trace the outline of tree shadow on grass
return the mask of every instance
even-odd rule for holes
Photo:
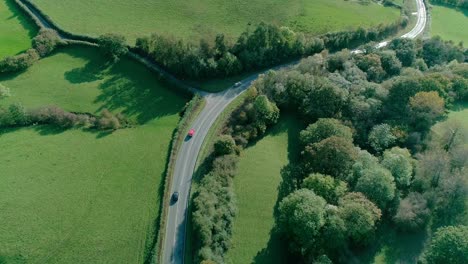
[[[85,66],[73,69],[65,73],[65,78],[71,83],[97,82],[98,88],[101,93],[95,98],[94,103],[100,104],[97,113],[105,109],[116,112],[121,112],[126,116],[142,124],[154,119],[178,113],[183,107],[186,100],[185,95],[176,94],[174,88],[162,82],[157,80],[153,73],[137,62],[125,57],[113,64],[109,63],[94,47],[75,47],[66,51],[70,55],[81,59],[85,58],[89,61]]]
[[[417,263],[419,257],[424,249],[425,244],[427,237],[427,232],[423,230],[415,233],[403,233],[396,231],[394,226],[389,223],[383,223],[378,229],[376,233],[377,240],[368,247],[360,251],[359,250],[354,252],[360,263],[375,263],[376,261],[384,263]]]
[[[106,64],[99,63],[91,59],[84,67],[80,68],[76,68],[68,71],[64,74],[66,79],[71,83],[76,84],[90,82],[98,81],[103,79],[103,72],[110,66]]]
[[[13,0],[6,0],[5,2],[6,6],[13,15],[7,18],[9,20],[16,18],[19,22],[22,27],[27,31],[29,39],[30,38],[31,39],[35,37],[38,31],[37,27],[35,25],[34,21],[24,14],[22,12],[19,8],[14,2],[13,4]],[[18,54],[23,52],[23,51],[18,53]]]
[[[284,167],[281,171],[282,180],[278,188],[278,194],[273,213],[275,220],[274,226],[270,232],[270,238],[267,244],[267,246],[257,253],[252,263],[258,264],[281,263],[296,263],[299,261],[289,254],[288,247],[288,243],[278,229],[277,225],[278,213],[278,206],[282,199],[295,189],[296,185],[289,172],[288,168],[298,160],[299,152],[298,148],[299,144],[298,136],[302,127],[299,120],[293,115],[287,112],[281,113],[283,114],[279,122],[269,133],[271,135],[277,135],[286,131],[288,134],[288,156],[289,164]]]

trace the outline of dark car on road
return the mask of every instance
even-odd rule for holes
[[[178,192],[174,192],[172,195],[171,199],[173,202],[177,202],[179,197],[179,193]]]

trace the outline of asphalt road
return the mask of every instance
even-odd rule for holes
[[[252,81],[258,78],[258,74],[250,77],[242,81],[242,86],[235,89],[229,89],[223,92],[215,94],[207,94],[204,96],[207,101],[206,106],[192,125],[196,132],[195,136],[189,140],[185,141],[180,149],[176,162],[171,189],[171,193],[179,191],[179,201],[170,206],[168,215],[164,241],[162,263],[167,264],[175,264],[184,263],[185,251],[185,239],[190,189],[192,176],[201,147],[210,127],[218,116],[229,104],[233,100],[249,87]],[[413,39],[418,36],[423,32],[426,22],[426,10],[423,0],[416,0],[418,11],[417,15],[418,17],[415,27],[409,32],[400,37]],[[378,49],[386,46],[389,42],[385,41],[375,45]],[[290,64],[278,67],[279,68],[290,66]]]

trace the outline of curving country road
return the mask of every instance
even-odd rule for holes
[[[192,125],[196,132],[195,136],[191,139],[183,143],[179,151],[176,161],[172,185],[170,189],[172,193],[178,190],[179,194],[179,201],[169,207],[168,217],[166,223],[165,236],[163,242],[163,249],[162,264],[184,263],[185,239],[187,222],[188,206],[192,176],[201,147],[210,127],[218,116],[229,104],[233,100],[249,87],[252,82],[259,77],[259,73],[242,81],[242,85],[235,89],[229,89],[223,92],[212,94],[205,94],[206,106]],[[424,30],[426,22],[426,10],[423,0],[416,0],[418,17],[416,25],[412,30],[400,37],[413,39],[420,35]],[[378,44],[376,47],[380,48],[385,46],[389,43],[385,41]],[[290,64],[278,67],[281,68],[289,66]]]
[[[177,156],[174,171],[172,184],[170,188],[172,194],[175,190],[179,192],[179,202],[170,205],[164,233],[162,261],[163,264],[184,263],[185,240],[188,206],[192,176],[201,147],[206,136],[211,126],[222,111],[238,96],[248,88],[253,81],[257,79],[260,74],[255,74],[243,80],[242,85],[236,88],[232,88],[218,93],[208,93],[197,90],[196,88],[190,87],[167,72],[158,65],[130,51],[129,55],[137,59],[153,70],[158,72],[180,85],[193,92],[198,93],[204,97],[206,101],[206,105],[192,125],[196,132],[193,138],[185,140],[182,145]],[[426,24],[426,10],[423,0],[415,0],[417,5],[417,14],[418,18],[415,27],[409,32],[400,37],[414,39],[423,32]],[[32,6],[25,1],[21,0],[16,0],[25,6],[19,6],[37,19],[36,22],[39,27],[57,30],[56,26],[50,23]],[[291,63],[271,68],[276,69],[288,67],[296,63]],[[386,46],[388,41],[377,43],[376,47],[379,48]],[[59,35],[63,40],[72,41],[77,41],[72,38]],[[96,45],[96,43],[79,40],[79,42]],[[361,50],[354,50],[353,53],[361,53]]]

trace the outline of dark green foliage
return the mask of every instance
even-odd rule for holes
[[[39,59],[40,57],[38,53],[35,49],[30,49],[24,53],[14,56],[7,57],[4,59],[0,61],[0,73],[13,72],[21,71],[26,69]]]
[[[241,34],[234,44],[228,43],[222,34],[217,35],[212,47],[206,40],[201,40],[199,45],[196,45],[160,35],[153,34],[152,36],[137,39],[136,45],[139,50],[146,54],[178,76],[200,79],[229,76],[238,74],[242,71],[248,71],[278,64],[290,59],[319,52],[324,48],[322,40],[306,36],[301,33],[296,33],[287,28],[261,23],[252,31],[248,30]]]
[[[361,192],[381,209],[385,209],[387,205],[394,197],[396,188],[393,176],[391,174],[388,170],[384,168],[379,166],[374,167],[369,169],[364,170],[361,177],[358,180],[356,184],[355,191]]]
[[[216,154],[220,156],[234,153],[236,145],[234,139],[229,135],[221,135],[215,143],[214,145],[215,151]]]
[[[412,65],[416,57],[416,53],[417,53],[414,41],[411,40],[406,38],[395,38],[395,39],[391,41],[389,47],[396,52],[396,56],[402,64],[403,66],[408,67]]]
[[[391,146],[395,143],[397,138],[393,135],[391,126],[387,124],[381,124],[374,126],[369,134],[368,142],[371,147],[377,152],[380,152],[387,148]]]
[[[468,263],[468,226],[452,226],[438,229],[435,233],[426,253],[426,259],[428,264],[443,264],[447,263],[456,264],[463,264]]]
[[[379,208],[378,208],[361,193],[349,193],[339,200],[339,214],[344,221],[346,225],[348,233],[346,234],[357,244],[367,244],[372,240],[377,222],[379,221],[382,214]]]
[[[302,187],[313,191],[318,195],[322,197],[329,203],[333,204],[337,204],[338,200],[348,191],[347,184],[344,182],[333,178],[333,177],[316,173],[317,174],[312,174],[305,178],[302,184]]]
[[[329,118],[320,118],[314,123],[310,125],[304,130],[300,132],[300,139],[302,144],[305,145],[310,144],[317,143],[329,137],[334,136],[341,137],[352,141],[352,130],[348,127],[342,124],[340,120]]]
[[[388,50],[381,53],[380,52],[380,57],[381,65],[384,71],[386,72],[387,76],[394,76],[399,74],[402,67],[402,63],[400,61],[396,56],[395,52],[392,52]]]
[[[52,52],[56,47],[57,46],[62,43],[62,42],[59,36],[56,31],[49,29],[42,29],[39,33],[33,40],[33,47],[38,53],[41,57],[44,57]]]
[[[412,179],[413,171],[413,165],[416,161],[412,159],[410,152],[406,149],[403,149],[398,147],[394,147],[394,148],[387,150],[383,153],[383,158],[381,162],[382,166],[388,169],[392,174],[399,189],[404,189],[409,187]]]
[[[438,36],[425,41],[424,40],[422,52],[422,56],[424,60],[429,67],[436,65],[440,65],[451,61],[456,60],[462,63],[465,59],[462,49],[458,47],[454,46],[449,42],[445,42]]]
[[[100,36],[98,39],[98,43],[99,47],[103,53],[103,54],[109,58],[113,61],[118,61],[120,57],[124,55],[128,52],[128,48],[126,44],[126,40],[124,36],[116,34],[112,34],[108,33],[110,34],[105,34]]]
[[[357,157],[357,150],[351,141],[340,137],[333,136],[316,143],[307,145],[302,153],[304,160],[309,168],[313,171],[334,176],[335,177],[344,177],[350,170]]]
[[[358,245],[364,245],[368,243],[372,240],[376,226],[377,221],[379,221],[381,216],[381,210],[378,208],[361,193],[349,193],[339,200],[339,215],[344,221],[347,227],[347,234],[354,243]]]
[[[320,231],[325,222],[325,211],[326,201],[321,197],[316,195],[313,191],[306,189],[300,189],[289,195],[282,200],[279,206],[279,218],[278,218],[280,229],[288,235],[294,241],[294,245],[291,245],[291,249],[304,256],[310,253],[317,245],[316,243],[319,238]]]
[[[232,115],[226,132],[233,135],[233,137],[237,144],[244,147],[252,140],[261,136],[266,132],[267,128],[275,124],[278,120],[280,111],[274,102],[269,101],[267,97],[264,95],[257,96],[256,91],[255,91],[252,97],[248,98]]]
[[[0,127],[8,127],[27,126],[35,124],[44,124],[55,125],[64,128],[80,127],[87,128],[96,128],[102,130],[106,130],[110,129],[114,130],[125,127],[129,127],[130,125],[129,121],[121,114],[114,115],[106,109],[101,112],[101,116],[97,117],[89,114],[81,114],[69,112],[55,106],[48,106],[26,111],[21,104],[12,104],[8,109],[0,108]]]
[[[236,214],[237,209],[233,187],[232,178],[236,174],[238,160],[237,156],[231,155],[227,155],[216,158],[213,163],[213,170],[203,177],[193,202],[194,209],[193,214],[193,227],[199,243],[197,258],[198,262],[207,261],[212,261],[216,263],[223,263],[225,252],[230,248],[233,221]]]

